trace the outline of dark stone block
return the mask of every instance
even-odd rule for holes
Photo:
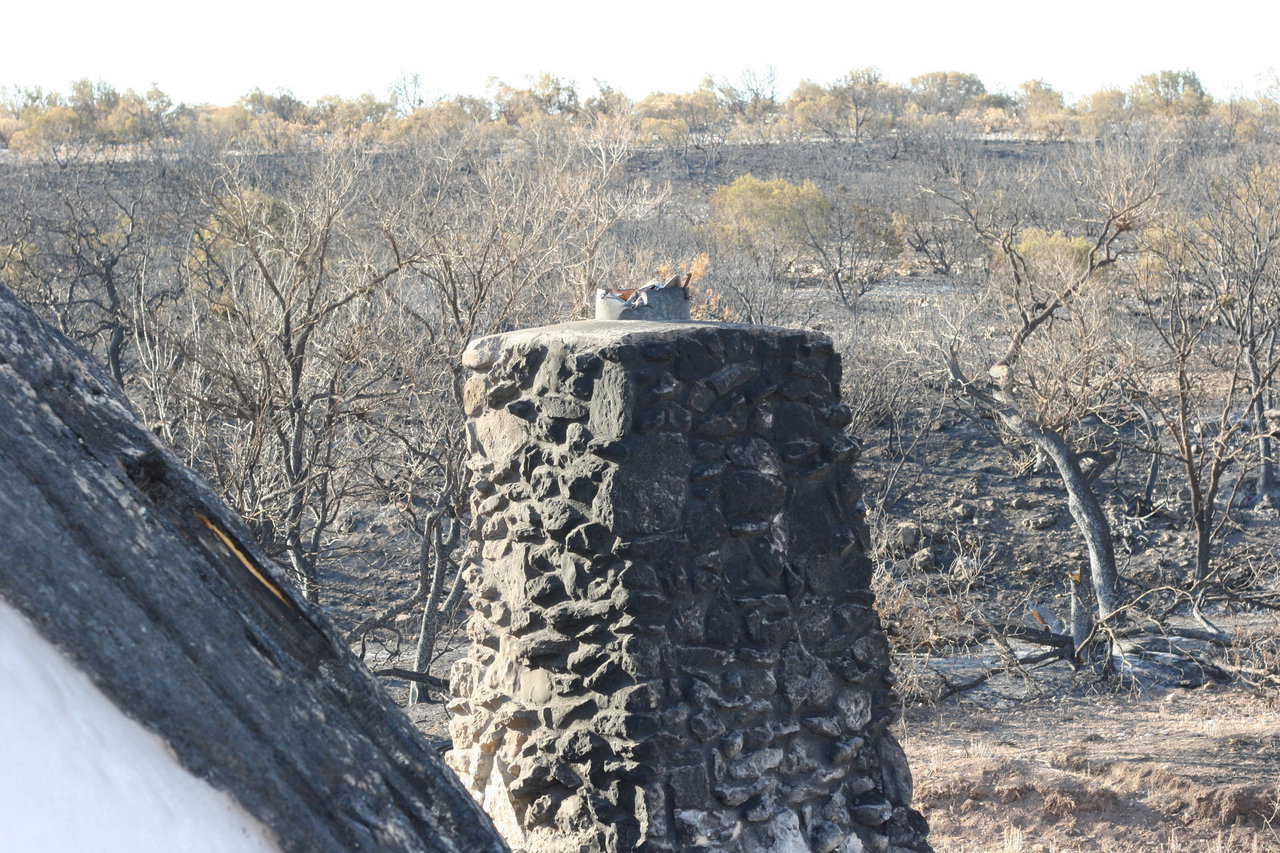
[[[491,386],[488,390],[486,397],[488,405],[492,408],[498,408],[515,399],[520,393],[519,387],[515,382],[504,381]]]
[[[678,340],[675,345],[675,355],[673,370],[676,377],[685,382],[696,380],[709,374],[723,363],[710,353],[701,342],[690,337],[685,337]]]
[[[709,797],[708,777],[705,765],[696,765],[672,768],[668,776],[668,786],[673,803],[679,808],[691,809],[704,807]]]
[[[786,486],[780,478],[757,471],[735,470],[724,475],[724,487],[722,491],[722,500],[725,517],[731,522],[740,521],[764,521],[770,519],[781,509],[786,496]]]
[[[579,527],[570,534],[567,543],[570,550],[578,554],[589,555],[608,553],[612,548],[615,537],[609,529],[598,523],[592,522]]]
[[[526,582],[526,595],[531,602],[543,607],[547,607],[567,600],[568,596],[564,584],[560,578],[553,574],[538,576]]]

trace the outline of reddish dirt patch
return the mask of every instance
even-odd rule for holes
[[[904,723],[904,741],[916,780],[917,805],[931,822],[933,840],[940,853],[1106,851],[1118,853],[1197,851],[1251,853],[1280,850],[1280,718],[1275,703],[1238,688],[1217,688],[1134,696],[1076,696],[1016,703],[994,715],[990,708],[956,705],[910,712]]]

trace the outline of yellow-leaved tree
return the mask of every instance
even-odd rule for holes
[[[826,216],[831,204],[819,187],[810,180],[797,185],[782,178],[763,180],[748,173],[716,191],[711,198],[711,228],[717,243],[722,246],[744,249],[759,257],[771,259],[776,267],[785,267],[796,262],[814,222]]]
[[[847,307],[887,276],[901,249],[901,240],[887,212],[859,202],[847,188],[837,187],[829,194],[810,180],[797,185],[782,178],[762,180],[748,173],[712,194],[710,230],[719,254],[746,258],[768,290],[774,293],[807,282],[825,285]]]

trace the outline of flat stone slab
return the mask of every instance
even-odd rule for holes
[[[680,322],[581,320],[524,329],[477,338],[470,342],[462,357],[463,365],[474,370],[487,370],[501,351],[534,345],[562,345],[576,348],[604,348],[614,345],[634,346],[648,342],[667,342],[683,336],[718,335],[723,330],[737,329],[754,335],[805,339],[815,343],[830,340],[819,332],[778,327],[698,321]]]

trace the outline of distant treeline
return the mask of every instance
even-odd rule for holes
[[[29,88],[9,89],[0,100],[0,146],[27,152],[59,144],[130,144],[211,134],[268,149],[310,134],[356,133],[389,142],[420,129],[485,129],[499,139],[544,124],[582,123],[602,114],[629,114],[639,123],[640,138],[649,144],[681,147],[730,142],[776,142],[818,138],[861,141],[926,129],[942,124],[961,124],[977,134],[1000,134],[1036,139],[1095,138],[1131,125],[1195,122],[1214,126],[1235,142],[1259,141],[1280,129],[1280,91],[1222,101],[1210,97],[1193,71],[1162,71],[1141,76],[1126,90],[1106,88],[1072,103],[1045,80],[1026,81],[1014,93],[990,92],[978,75],[956,72],[933,72],[914,77],[905,85],[884,80],[874,68],[857,69],[828,84],[804,81],[788,96],[779,95],[770,76],[752,75],[733,83],[708,77],[693,92],[656,92],[636,102],[603,83],[588,97],[567,80],[543,73],[525,87],[495,82],[488,97],[461,96],[427,101],[417,76],[402,77],[384,99],[368,93],[355,98],[324,97],[308,104],[286,91],[269,93],[256,89],[229,106],[179,104],[158,87],[142,93],[88,80],[76,81],[66,92]]]

